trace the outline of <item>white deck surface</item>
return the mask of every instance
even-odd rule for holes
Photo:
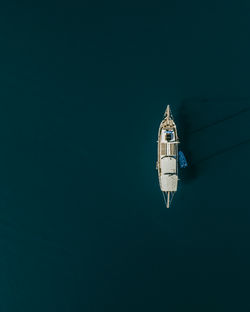
[[[177,187],[178,179],[177,175],[161,175],[161,190],[164,191],[177,191]]]
[[[168,173],[176,173],[176,159],[173,157],[165,157],[160,160],[161,173],[163,174]]]

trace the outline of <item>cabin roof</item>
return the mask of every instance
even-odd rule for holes
[[[175,173],[174,175],[169,174],[168,174],[161,175],[161,179],[160,177],[161,183],[161,190],[165,192],[170,191],[170,192],[174,192],[177,191],[178,177]]]
[[[166,156],[168,157],[163,157],[160,162],[161,170],[161,174],[176,173],[177,169],[177,165],[176,158],[174,157]]]

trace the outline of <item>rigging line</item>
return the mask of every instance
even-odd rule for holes
[[[175,192],[173,192],[174,194],[170,194],[169,196],[171,196],[169,203],[169,207],[173,199],[174,195],[175,195]],[[165,192],[162,192],[165,204],[166,207],[167,205],[167,200],[166,202]],[[171,191],[170,193],[172,193]]]
[[[165,206],[167,206],[166,197],[165,196],[165,192],[162,192],[165,204]]]
[[[169,204],[171,204],[172,201],[175,194],[175,192],[173,192],[173,194],[171,194],[171,199]],[[172,192],[171,192],[172,193]]]

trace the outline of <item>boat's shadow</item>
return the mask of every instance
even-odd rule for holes
[[[182,101],[180,108],[178,112],[177,119],[178,133],[180,140],[180,144],[179,149],[182,150],[186,158],[188,163],[188,167],[179,170],[179,175],[181,179],[182,180],[187,182],[191,180],[196,178],[198,174],[197,169],[198,169],[194,162],[193,161],[192,152],[189,146],[190,137],[191,121],[191,116],[188,107],[185,103],[185,101]]]
[[[180,138],[180,148],[184,153],[187,159],[188,167],[179,171],[179,175],[182,181],[187,183],[201,175],[205,164],[210,160],[222,154],[224,154],[242,145],[250,143],[250,133],[248,138],[239,136],[234,144],[231,143],[225,146],[219,146],[211,142],[207,143],[206,141],[203,142],[204,146],[200,146],[196,149],[194,142],[198,134],[202,143],[202,135],[207,131],[216,132],[219,127],[224,129],[224,132],[220,136],[220,140],[224,141],[225,137],[230,132],[229,123],[235,119],[239,123],[241,118],[250,112],[249,98],[222,98],[218,99],[214,98],[190,98],[182,101],[176,119],[177,120],[178,134]],[[209,122],[205,121],[208,112],[212,111],[211,117]],[[218,114],[217,112],[218,106],[219,107]]]

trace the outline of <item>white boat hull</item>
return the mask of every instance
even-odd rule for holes
[[[158,135],[158,158],[157,165],[159,181],[161,191],[164,193],[164,200],[165,198],[167,208],[169,208],[172,199],[174,195],[177,190],[178,184],[178,146],[179,142],[177,133],[177,129],[172,116],[169,105],[168,106],[164,118],[160,125]]]

